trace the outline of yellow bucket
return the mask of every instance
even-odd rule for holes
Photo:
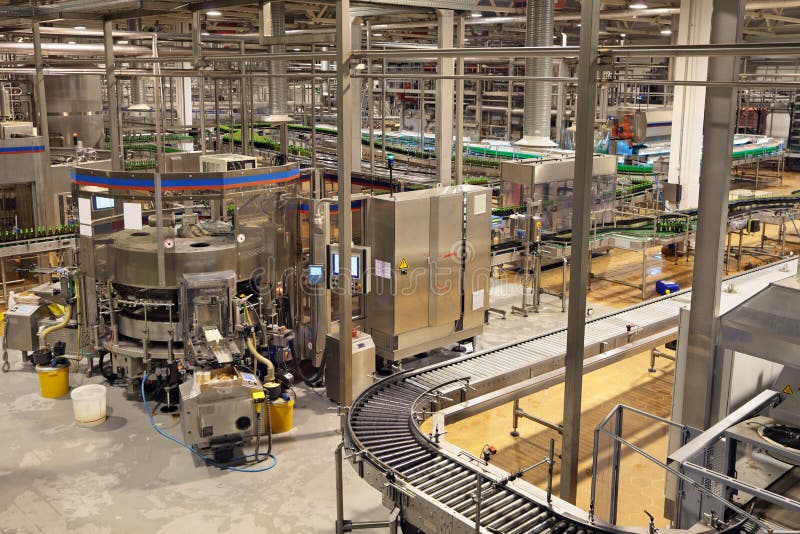
[[[36,369],[40,385],[41,396],[45,398],[56,398],[64,396],[68,393],[69,387],[69,363],[59,363],[54,366],[47,366],[37,365]]]
[[[280,399],[270,404],[270,416],[272,432],[274,434],[283,433],[291,430],[293,423],[293,407],[295,402],[294,399],[286,400]]]

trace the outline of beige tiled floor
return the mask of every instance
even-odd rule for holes
[[[619,404],[626,404],[663,417],[669,417],[674,363],[663,359],[657,360],[656,373],[649,373],[649,352],[629,358],[610,367],[587,374],[584,378],[582,405],[582,432],[580,444],[580,472],[582,476],[579,484],[577,505],[585,509],[589,508],[594,428]],[[510,403],[448,426],[447,440],[477,455],[485,442],[493,445],[499,450],[492,462],[506,471],[514,471],[537,462],[547,455],[550,438],[555,440],[557,455],[561,447],[560,435],[531,421],[522,420],[519,427],[520,437],[510,437],[512,409],[514,404]],[[621,490],[619,524],[643,525],[645,509],[659,518],[662,509],[664,478],[660,469],[641,457],[628,454],[623,457],[620,484]],[[663,426],[626,413],[623,436],[657,458],[664,458],[666,454],[666,434]],[[555,423],[561,423],[564,389],[563,385],[558,385],[522,399],[520,405],[523,410]],[[527,481],[545,488],[547,478],[546,467],[541,467],[524,475]],[[560,468],[557,460],[553,480],[554,493],[558,495]]]
[[[589,508],[594,429],[617,404],[622,403],[665,418],[670,417],[674,363],[664,359],[657,360],[655,373],[648,373],[649,353],[644,353],[584,376],[583,388],[580,457],[580,476],[577,505],[585,509]],[[550,438],[556,439],[556,453],[560,452],[561,443],[558,434],[530,421],[521,421],[519,438],[510,437],[513,407],[511,403],[448,426],[447,440],[477,455],[485,443],[491,443],[499,450],[492,462],[506,470],[511,471],[533,464],[546,456]],[[663,515],[664,473],[659,467],[637,455],[625,453],[621,469],[618,524],[644,527],[647,522],[644,509],[656,516],[658,527],[668,524]],[[626,439],[663,461],[666,455],[667,435],[664,426],[646,421],[639,416],[628,416],[625,421],[623,434]],[[650,256],[648,298],[655,296],[655,280],[669,278],[679,283],[682,288],[690,287],[694,262],[682,259],[675,265],[670,258],[661,258],[659,249],[651,249]],[[614,251],[593,261],[593,271],[637,283],[641,272],[641,254],[622,251]],[[563,410],[563,384],[521,399],[521,408],[551,422],[560,423]],[[589,302],[620,308],[641,302],[640,290],[599,280],[592,282],[592,289],[588,294]],[[783,185],[769,188],[774,193],[794,190],[800,186],[800,174],[788,172]],[[554,269],[543,273],[543,285],[555,289],[561,286],[560,269]],[[526,474],[525,479],[542,487],[546,485],[546,471],[543,467]],[[762,264],[769,260],[763,256],[745,255],[741,266]],[[558,491],[559,471],[557,462],[554,477],[554,494]],[[756,244],[760,238],[754,235],[744,238],[747,245]],[[778,228],[770,227],[767,235],[775,236]],[[786,229],[791,235],[795,231],[790,227]],[[799,250],[795,245],[787,250]],[[735,260],[730,268],[735,272]]]

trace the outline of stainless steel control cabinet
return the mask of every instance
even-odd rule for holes
[[[465,185],[406,192],[370,198],[366,241],[372,252],[371,280],[373,289],[367,296],[366,331],[372,335],[378,355],[387,360],[399,360],[441,346],[478,335],[482,330],[489,297],[491,189]]]

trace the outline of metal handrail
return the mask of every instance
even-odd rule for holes
[[[601,422],[594,431],[594,442],[592,476],[591,495],[589,512],[590,520],[594,521],[599,437],[601,432],[610,437],[613,441],[629,448],[635,452],[691,486],[697,491],[719,502],[724,506],[732,510],[741,516],[759,525],[768,533],[773,533],[774,529],[766,522],[747,512],[738,506],[717,495],[690,477],[662,462],[650,454],[616,434],[604,428],[613,417],[618,416],[626,410],[682,430],[682,446],[691,430],[698,431],[692,427],[678,423],[623,404],[618,404]],[[614,454],[619,458],[619,450]]]

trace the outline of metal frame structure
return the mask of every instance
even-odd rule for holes
[[[443,532],[475,532],[478,519],[484,527],[498,528],[504,532],[524,532],[566,521],[567,525],[602,532],[616,529],[594,519],[562,499],[554,498],[548,503],[545,492],[521,480],[507,481],[508,475],[443,440],[446,422],[462,419],[565,381],[566,344],[571,333],[564,329],[424,368],[400,373],[375,383],[356,400],[346,414],[345,449],[358,474],[382,493],[386,502],[398,507],[403,519],[431,534]],[[687,290],[586,322],[587,337],[581,355],[581,371],[591,371],[676,338],[678,314],[691,297],[691,290]],[[754,291],[786,276],[780,265],[773,265],[731,277],[730,281]],[[494,486],[500,491],[480,504],[470,498],[480,492],[469,490],[480,483],[481,493]],[[431,435],[422,433],[418,425],[432,417]],[[637,324],[637,329],[627,329],[628,324]]]
[[[11,257],[20,258],[20,257],[29,256],[40,258],[42,253],[57,251],[74,251],[76,248],[76,238],[72,236],[63,236],[55,238],[42,238],[27,240],[24,242],[0,247],[0,282],[2,285],[3,302],[8,302],[8,286],[11,282],[7,280],[4,260]]]

